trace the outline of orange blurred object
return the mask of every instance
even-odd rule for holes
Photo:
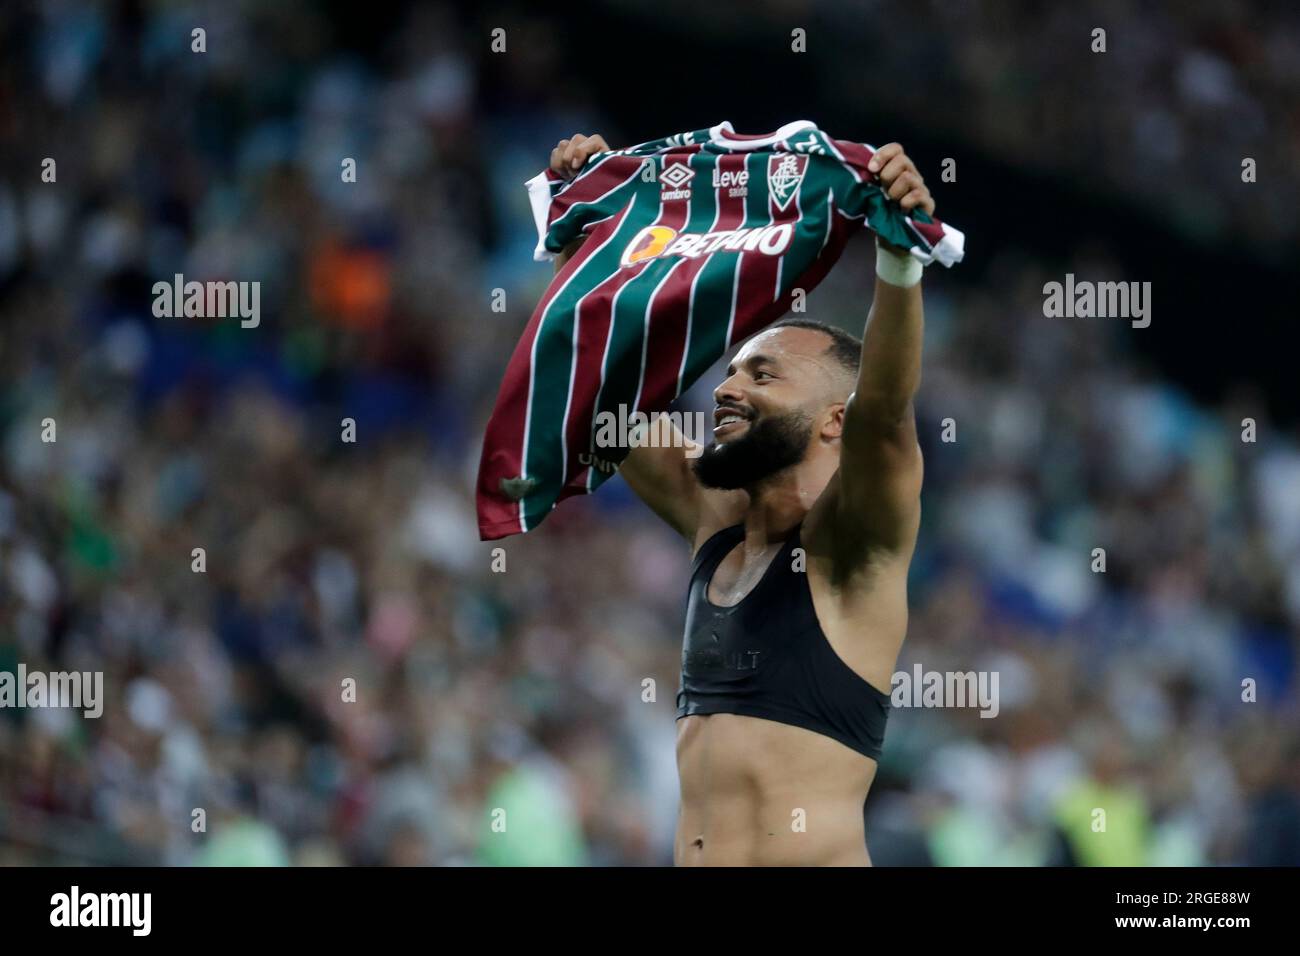
[[[314,255],[310,269],[309,286],[313,304],[323,313],[346,327],[356,330],[373,330],[381,327],[388,315],[392,296],[391,269],[387,256],[371,250],[349,248],[330,240]]]

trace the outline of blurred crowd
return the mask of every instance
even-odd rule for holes
[[[1171,217],[1184,232],[1206,241],[1250,238],[1276,258],[1300,241],[1300,224],[1292,213],[1300,199],[1300,8],[1270,3],[1170,0],[1156,3],[1042,4],[1030,2],[944,4],[942,17],[920,4],[899,4],[912,48],[883,44],[879,52],[901,70],[906,59],[935,68],[948,95],[938,96],[925,84],[906,84],[910,109],[925,110],[926,122],[946,123],[986,151],[1084,182],[1100,177],[1123,198],[1143,206],[1151,216]],[[900,25],[891,20],[891,39]]]
[[[1300,241],[1300,226],[1294,213],[1300,198],[1300,7],[1263,0],[1160,0],[1138,4],[1115,0],[1064,3],[1006,0],[895,2],[888,0],[769,0],[749,6],[741,19],[730,4],[697,5],[684,0],[663,0],[655,9],[699,20],[713,35],[762,34],[768,50],[774,33],[789,44],[791,25],[805,28],[808,56],[818,57],[855,97],[881,93],[878,110],[921,116],[927,129],[1028,168],[1078,181],[1087,192],[1103,181],[1107,191],[1155,216],[1172,218],[1183,232],[1207,242],[1224,238],[1258,241],[1261,254],[1281,262],[1284,249]],[[842,63],[855,63],[856,77],[845,79]],[[1243,161],[1252,159],[1250,183],[1243,182]]]
[[[0,15],[0,669],[102,671],[107,701],[99,720],[60,709],[0,709],[0,864],[668,864],[677,807],[673,717],[689,554],[617,481],[560,507],[537,533],[481,544],[471,501],[482,432],[506,360],[549,274],[529,256],[535,239],[523,186],[562,135],[612,128],[560,73],[562,37],[535,21],[513,55],[485,64],[478,37],[450,7],[423,4],[392,17],[373,56],[339,52],[338,25],[313,4],[85,4],[57,1]],[[963,286],[954,271],[927,285],[927,357],[918,413],[927,466],[922,533],[911,581],[912,619],[899,670],[997,671],[1001,711],[896,709],[867,813],[868,840],[877,864],[1300,864],[1300,445],[1266,418],[1261,397],[1245,387],[1218,408],[1201,407],[1132,359],[1125,320],[1044,318],[1041,285],[1065,272],[1123,274],[1092,248],[1063,264],[1008,247],[988,282]],[[1214,205],[1204,146],[1231,147],[1183,118],[1159,120],[1169,96],[1209,98],[1245,121],[1299,77],[1284,36],[1243,26],[1236,41],[1201,49],[1176,29],[1152,58],[1185,65],[1152,89],[1117,77],[1116,102],[1140,89],[1116,142],[1168,144],[1146,126],[1175,123],[1180,154],[1149,173],[1172,196]],[[892,32],[915,40],[935,25],[959,49],[971,98],[1068,97],[1068,88],[1023,90],[1006,77],[1034,30],[999,41],[962,24],[972,4]],[[174,276],[261,281],[262,322],[153,318],[151,286]],[[1023,117],[1025,137],[982,145],[1055,164],[1103,195],[1134,188],[1121,157],[1069,156],[1069,134]],[[870,243],[860,243],[809,301],[809,315],[861,332],[871,288]],[[1223,208],[1263,240],[1293,236],[1296,223],[1264,206]],[[1292,123],[1266,139],[1294,175],[1299,130]],[[704,409],[713,374],[682,400]],[[205,24],[207,53],[190,52],[194,23]],[[56,181],[40,181],[45,156],[57,159]]]

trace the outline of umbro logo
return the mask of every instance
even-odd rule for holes
[[[695,173],[688,165],[678,163],[670,166],[661,174],[661,182],[671,188],[679,188],[692,179]]]
[[[685,186],[695,177],[695,171],[688,165],[684,163],[675,163],[666,167],[660,175],[660,181],[662,185],[661,200],[674,200],[689,199],[691,195],[691,190]]]

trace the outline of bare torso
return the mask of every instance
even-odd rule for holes
[[[674,852],[675,865],[815,865],[848,866],[870,865],[864,830],[864,803],[876,772],[876,762],[835,740],[809,730],[764,719],[731,714],[691,715],[677,720],[677,753],[681,798]],[[905,567],[881,569],[865,586],[862,580],[838,587],[831,586],[828,563],[817,559],[815,541],[808,544],[808,577],[818,619],[832,648],[854,671],[877,687],[886,690],[906,624]],[[780,545],[750,551],[743,541],[720,563],[709,584],[708,599],[721,607],[736,604],[757,584]],[[715,530],[709,527],[701,535],[697,545]]]
[[[730,714],[685,717],[677,721],[677,758],[681,783],[681,800],[673,860],[678,866],[831,865],[849,866],[870,865],[865,840],[863,814],[865,797],[875,773],[875,762],[822,735],[772,721]]]

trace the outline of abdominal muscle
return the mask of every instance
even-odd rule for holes
[[[686,716],[677,721],[677,759],[681,785],[681,801],[674,850],[675,865],[762,866],[866,866],[871,864],[865,843],[862,808],[876,770],[876,762],[832,739],[798,727],[740,715],[718,714]]]

